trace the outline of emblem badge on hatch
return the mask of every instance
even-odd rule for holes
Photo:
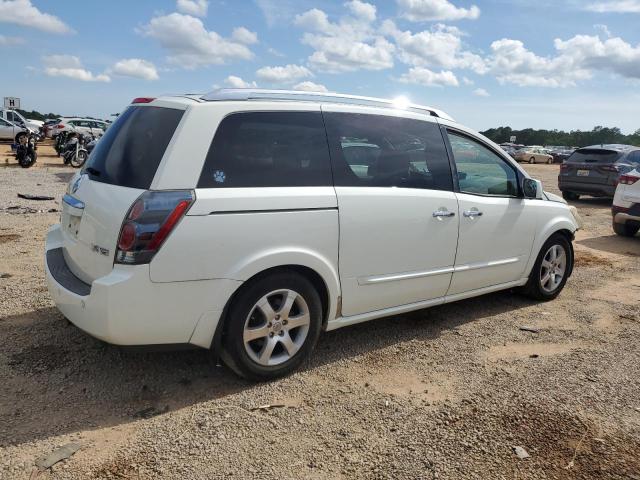
[[[71,189],[71,193],[76,193],[84,177],[84,176],[82,173],[74,182],[72,185]]]

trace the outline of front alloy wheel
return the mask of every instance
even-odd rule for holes
[[[548,249],[541,264],[540,273],[540,281],[542,289],[546,292],[551,293],[555,291],[559,286],[564,278],[566,272],[567,256],[563,246],[556,244]]]
[[[568,278],[572,271],[574,259],[572,246],[570,242],[566,236],[560,233],[554,233],[544,244],[539,253],[526,285],[522,289],[523,293],[528,296],[537,300],[551,300],[558,296],[564,287]]]

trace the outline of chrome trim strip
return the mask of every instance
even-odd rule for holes
[[[454,267],[446,267],[437,269],[425,271],[394,274],[359,278],[357,283],[360,285],[369,285],[394,281],[419,278],[442,274],[451,273],[454,271]]]
[[[62,199],[64,203],[65,203],[74,208],[80,209],[84,209],[85,207],[85,203],[68,194],[65,194]]]
[[[521,259],[518,257],[514,257],[500,260],[496,260],[487,262],[482,262],[457,266],[454,267],[454,272],[456,273],[466,271],[498,266],[506,265],[516,263]]]
[[[420,278],[450,273],[455,273],[510,264],[516,263],[521,259],[518,257],[504,259],[450,267],[440,268],[431,270],[374,276],[358,278],[358,286],[370,285],[388,282]]]

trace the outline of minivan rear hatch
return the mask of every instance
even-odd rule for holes
[[[588,183],[607,184],[610,174],[617,174],[614,164],[623,155],[619,151],[602,148],[583,148],[575,151],[565,162],[560,173],[564,177],[571,177],[584,183]]]
[[[71,271],[83,281],[90,283],[112,271],[117,243],[122,223],[130,207],[140,195],[150,188],[154,177],[162,159],[184,113],[182,109],[133,104],[124,111],[98,142],[80,175],[73,178],[63,202],[61,222],[64,241],[64,257]]]

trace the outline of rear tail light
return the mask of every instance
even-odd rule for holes
[[[172,231],[186,213],[195,200],[193,191],[163,191],[159,192],[147,191],[136,200],[129,210],[120,231],[115,262],[123,264],[142,264],[149,263]]]
[[[569,170],[569,165],[565,163],[564,163],[560,165],[560,169],[561,171],[565,171]]]
[[[156,99],[153,97],[137,97],[136,99],[135,97],[131,103],[134,104],[150,103]]]
[[[624,174],[626,175],[621,175],[618,181],[620,184],[627,185],[631,185],[635,183],[636,181],[640,180],[640,177],[631,175]]]
[[[57,125],[56,124],[55,128],[60,129],[64,128],[65,126],[65,125],[61,123]]]

